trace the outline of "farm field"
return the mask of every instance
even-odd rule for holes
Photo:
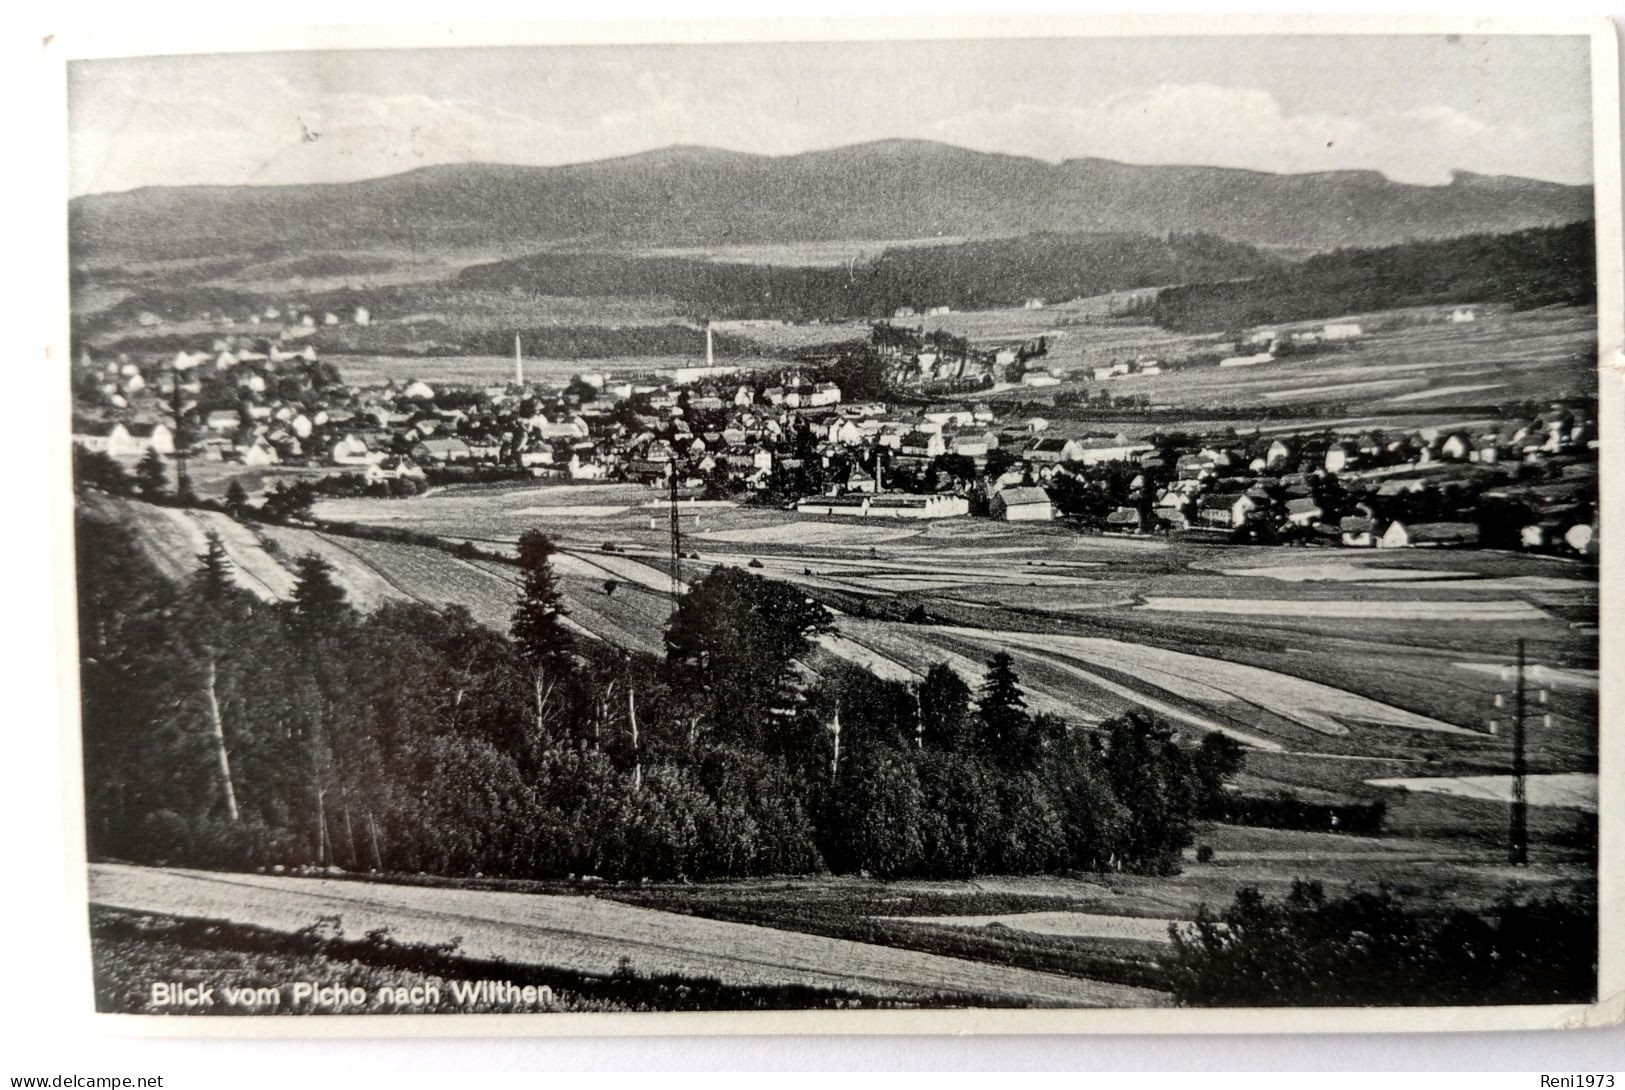
[[[742,243],[729,245],[637,247],[630,251],[641,256],[695,258],[721,263],[807,267],[832,267],[877,258],[888,248],[960,244],[968,240],[963,236],[933,236],[913,239],[838,239],[795,241],[775,243]]]
[[[1039,934],[1079,938],[1122,939],[1155,943],[1170,942],[1169,929],[1173,922],[1156,918],[1113,916],[1067,911],[1038,911],[989,915],[885,917],[903,923],[924,923],[946,926],[972,928],[1000,927]]]
[[[1298,878],[1321,881],[1329,894],[1385,882],[1401,900],[1481,910],[1507,894],[1595,897],[1594,874],[1581,853],[1557,846],[1556,830],[1540,811],[1530,822],[1536,836],[1530,868],[1506,867],[1504,843],[1492,837],[1479,840],[1429,835],[1358,837],[1318,832],[1217,825],[1200,829],[1197,842],[1214,850],[1213,862],[1198,863],[1191,848],[1179,875],[1143,876],[1108,872],[1075,876],[985,876],[963,881],[906,879],[882,882],[862,878],[825,876],[686,885],[661,884],[606,891],[617,900],[704,916],[929,950],[950,949],[959,957],[1010,960],[1035,957],[1058,960],[1075,972],[1121,979],[1125,969],[1144,969],[1168,940],[1168,925],[1194,919],[1200,907],[1222,908],[1245,886],[1281,898]]]
[[[462,956],[607,976],[621,966],[642,974],[672,974],[742,987],[785,985],[831,988],[906,1002],[957,1000],[964,1004],[1013,1003],[1049,1006],[1159,1006],[1160,994],[1141,988],[644,908],[603,898],[257,875],[237,875],[98,864],[91,866],[90,899],[93,905],[148,913],[201,916],[292,933],[325,916],[340,916],[349,933],[385,926],[398,942],[438,944],[459,937]]]
[[[1511,776],[1469,776],[1465,777],[1421,777],[1388,779],[1367,781],[1374,786],[1396,788],[1401,790],[1456,795],[1502,803],[1510,802],[1514,793]],[[1529,777],[1527,783],[1527,801],[1530,806],[1563,808],[1597,813],[1598,781],[1596,774],[1546,774]]]
[[[774,509],[704,507],[681,574],[689,582],[722,563],[793,582],[837,610],[836,629],[807,660],[815,671],[842,659],[904,682],[943,662],[976,685],[990,653],[1012,653],[1032,710],[1057,713],[1082,728],[1132,707],[1152,710],[1192,737],[1217,729],[1241,741],[1247,757],[1235,788],[1255,796],[1287,791],[1308,802],[1386,802],[1385,834],[1376,838],[1210,824],[1196,834],[1217,856],[1174,876],[986,877],[969,884],[815,879],[612,892],[695,925],[752,923],[784,943],[861,940],[912,958],[942,951],[1000,962],[970,970],[981,989],[1026,957],[1065,958],[1079,976],[1045,1002],[1098,1002],[1103,980],[1138,982],[1170,921],[1192,919],[1199,905],[1223,906],[1244,885],[1279,897],[1296,877],[1321,879],[1330,890],[1381,883],[1430,902],[1483,907],[1512,890],[1593,894],[1595,874],[1575,833],[1595,790],[1597,669],[1595,637],[1570,627],[1569,616],[1596,614],[1596,580],[1584,566],[1483,551],[1295,550],[1084,536],[1054,525],[1013,525],[966,519],[889,528],[895,536],[846,538],[841,520],[808,520]],[[600,485],[454,488],[404,501],[341,501],[346,519],[422,527],[502,552],[528,523],[560,536],[557,570],[574,625],[588,635],[657,655],[671,604],[662,519],[649,529],[651,490]],[[317,551],[362,609],[395,600],[460,603],[488,626],[506,629],[518,573],[507,563],[299,527],[225,526],[227,549],[253,572]],[[364,885],[351,901],[331,905],[354,931],[371,911],[405,918],[424,935],[507,933],[562,967],[591,972],[646,924],[592,908],[593,898],[528,898],[517,931],[488,891],[444,891],[473,901],[373,905],[379,885]],[[1487,731],[1515,635],[1523,635],[1551,693],[1552,726],[1529,732],[1534,801],[1529,820],[1535,866],[1505,867],[1507,736]],[[225,517],[89,496],[96,517],[126,519],[177,579],[190,574],[205,522]],[[1387,604],[1521,602],[1517,617],[1403,620],[1380,612]],[[714,939],[681,930],[672,971],[730,980]],[[276,892],[260,925],[296,929],[321,914]],[[906,1003],[945,978],[906,965],[884,974],[923,990],[883,993]],[[762,953],[775,981],[811,983],[805,965],[774,949]],[[621,508],[603,519],[518,515],[525,507]],[[1186,613],[1144,608],[1158,596],[1202,600],[1208,608]],[[1324,601],[1364,603],[1375,615],[1350,617],[1310,607]],[[768,531],[743,541],[702,537],[710,529]],[[144,897],[126,907],[162,912],[168,901]],[[1260,613],[1257,601],[1295,603],[1294,609]],[[925,624],[899,619],[916,604],[926,608]],[[759,949],[748,944],[723,943],[731,957]],[[299,891],[334,886],[297,879]]]
[[[1055,524],[1008,524],[968,518],[922,522],[812,518],[764,506],[695,506],[682,509],[685,581],[727,563],[795,584],[837,612],[836,628],[808,663],[819,670],[834,657],[867,666],[882,677],[912,681],[941,661],[976,685],[992,652],[1012,653],[1032,707],[1085,727],[1130,708],[1146,708],[1191,732],[1223,731],[1248,746],[1247,791],[1289,790],[1324,801],[1385,799],[1407,826],[1444,835],[1485,821],[1484,801],[1407,792],[1374,780],[1494,775],[1509,766],[1509,739],[1488,729],[1518,636],[1549,679],[1552,726],[1531,731],[1530,768],[1541,774],[1586,774],[1596,769],[1598,588],[1593,567],[1494,551],[1311,549],[1224,546],[1188,540],[1087,536]],[[407,500],[325,499],[315,508],[318,518],[412,529],[510,554],[520,533],[535,526],[554,536],[562,551],[555,560],[574,627],[609,642],[658,655],[671,608],[666,526],[659,490],[620,484],[556,485],[453,486]],[[361,606],[396,598],[466,605],[482,623],[506,629],[518,573],[495,560],[459,560],[440,550],[279,527],[254,527],[253,534],[275,543],[278,565],[307,550],[326,555]],[[190,570],[203,539],[191,513],[121,503],[177,575]],[[246,571],[272,575],[247,539],[227,538]]]
[[[686,540],[700,558],[683,564],[688,578],[718,563],[740,564],[799,585],[844,613],[840,633],[875,658],[917,675],[953,650],[953,664],[974,677],[992,648],[976,631],[995,633],[1022,656],[1039,704],[1087,722],[1144,698],[1258,739],[1297,747],[1398,756],[1415,755],[1418,746],[1495,766],[1504,760],[1505,742],[1488,735],[1486,725],[1515,634],[1528,639],[1532,660],[1586,679],[1597,669],[1595,640],[1572,625],[1596,618],[1595,573],[1581,566],[1503,553],[1244,548],[1179,541],[1081,536],[1058,526],[1022,526],[967,519],[918,524],[802,518],[789,511],[741,507],[684,513]],[[613,563],[645,567],[651,587],[665,586],[665,522],[644,507],[653,491],[632,486],[448,490],[412,501],[335,501],[317,508],[320,516],[411,526],[456,540],[477,525],[484,541],[510,542],[532,524],[557,535],[566,549],[602,564],[605,540],[625,550]],[[1354,695],[1381,705],[1337,718],[1307,705],[1282,718],[1207,691],[1155,692],[1141,669],[1102,674],[1056,650],[1062,643],[1015,648],[1023,634],[1097,639],[1247,667]],[[1552,699],[1557,726],[1538,744],[1559,771],[1587,771],[1595,761],[1595,684],[1557,684]],[[625,513],[600,519],[527,518],[516,511],[572,503],[626,507]],[[936,630],[901,623],[901,615],[922,604],[933,623],[964,630],[945,642]],[[1453,729],[1418,731],[1399,725],[1423,720]],[[1191,682],[1190,663],[1173,671]],[[1226,704],[1240,717],[1218,715]]]
[[[1213,347],[1152,329],[1072,330],[1052,343],[1046,366],[1073,374],[1068,381],[1046,393],[1107,391],[1114,396],[1145,396],[1153,404],[1194,409],[1267,404],[1279,411],[1297,406],[1312,409],[1343,405],[1370,420],[1356,426],[1381,426],[1386,412],[1403,411],[1410,427],[1449,422],[1452,407],[1594,393],[1597,337],[1595,308],[1556,307],[1525,312],[1480,308],[1477,322],[1454,324],[1444,321],[1451,307],[1357,314],[1349,319],[1365,327],[1366,335],[1307,356],[1287,356],[1259,366],[1186,368],[1153,376],[1127,375],[1096,383],[1074,372],[1079,368],[1149,355],[1178,356]],[[1320,322],[1272,327],[1280,331],[1319,328]],[[1431,410],[1441,414],[1437,422],[1426,417]]]

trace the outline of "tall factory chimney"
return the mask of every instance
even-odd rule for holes
[[[706,340],[706,358],[705,363],[708,368],[714,366],[714,356],[713,337],[711,325],[708,321],[705,328]]]
[[[524,378],[522,357],[520,336],[516,333],[514,340],[515,384],[522,387],[524,383]]]

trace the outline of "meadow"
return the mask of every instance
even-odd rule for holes
[[[1143,396],[1153,404],[1194,410],[1267,404],[1272,411],[1341,409],[1361,416],[1354,426],[1381,427],[1405,420],[1410,428],[1450,421],[1457,406],[1481,406],[1595,393],[1596,309],[1558,306],[1520,313],[1503,308],[1476,308],[1477,321],[1457,324],[1446,321],[1453,308],[1437,307],[1348,316],[1366,332],[1359,338],[1250,367],[1198,366],[1151,376],[1129,375],[1098,382],[1076,373],[1076,369],[1149,355],[1177,356],[1212,347],[1214,342],[1172,335],[1150,327],[1120,327],[1105,336],[1076,331],[1052,343],[1047,365],[1072,373],[1068,382],[1048,392],[1083,391],[1093,396],[1103,389],[1114,397]],[[1318,330],[1324,322],[1269,327],[1281,333]]]
[[[91,903],[108,909],[166,915],[178,912],[281,933],[294,933],[325,917],[339,916],[353,934],[385,927],[397,943],[435,946],[456,937],[460,955],[482,962],[548,969],[601,978],[628,972],[645,977],[687,977],[739,989],[814,989],[847,992],[873,1000],[940,1005],[1155,1006],[1160,996],[1143,988],[780,929],[654,909],[605,898],[501,890],[264,875],[226,875],[97,864],[91,868]]]

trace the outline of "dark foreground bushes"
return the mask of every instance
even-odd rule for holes
[[[1207,816],[1222,823],[1284,829],[1336,832],[1358,835],[1375,836],[1380,834],[1386,812],[1385,802],[1333,804],[1309,802],[1287,793],[1270,796],[1249,796],[1226,792],[1218,796]]]
[[[1165,960],[1169,985],[1179,1003],[1196,1006],[1481,1005],[1587,1003],[1595,1000],[1598,936],[1596,905],[1550,898],[1520,903],[1505,899],[1483,915],[1467,911],[1423,912],[1400,903],[1387,888],[1328,899],[1319,882],[1296,882],[1287,897],[1272,901],[1251,888],[1241,890],[1228,908],[1215,917],[1204,907],[1192,934],[1175,933],[1172,953]]]

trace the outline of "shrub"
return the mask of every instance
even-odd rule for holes
[[[1551,899],[1521,903],[1505,899],[1486,912],[1423,913],[1401,904],[1386,887],[1376,891],[1354,890],[1339,899],[1328,899],[1319,883],[1298,881],[1285,898],[1272,902],[1252,887],[1240,890],[1228,908],[1215,917],[1203,905],[1192,935],[1174,930],[1172,952],[1162,960],[1175,1001],[1185,1005],[1299,1006],[1536,1004],[1592,1002],[1596,993],[1597,906]]]

